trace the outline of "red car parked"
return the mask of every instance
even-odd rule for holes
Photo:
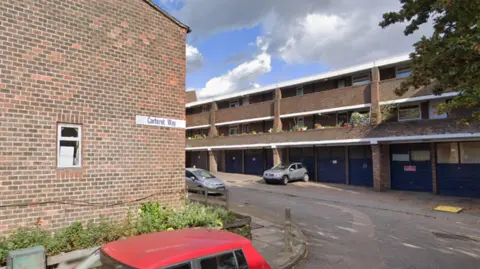
[[[101,262],[101,266],[93,268],[112,269],[230,269],[272,269],[263,258],[253,247],[249,240],[236,234],[224,231],[203,229],[185,229],[141,235],[109,243],[102,246],[98,256]],[[84,266],[79,268],[90,268]]]

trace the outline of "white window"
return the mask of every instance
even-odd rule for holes
[[[355,75],[357,76],[352,76],[352,85],[354,86],[367,84],[371,82],[370,75],[369,73],[363,73],[365,74]]]
[[[239,133],[239,126],[237,125],[232,125],[234,126],[230,126],[229,129],[229,135],[231,136],[240,134]]]
[[[230,101],[229,107],[231,108],[235,107],[239,107],[239,100],[237,99],[235,100]]]
[[[438,114],[438,106],[443,103],[445,103],[445,101],[443,100],[433,100],[429,102],[429,119],[443,119],[448,117],[447,113]]]
[[[63,168],[77,168],[81,167],[81,125],[65,124],[58,124],[57,135],[57,163],[58,167]]]
[[[250,101],[249,103],[250,98],[251,97],[247,96],[243,98],[242,105],[249,105]]]
[[[304,95],[304,91],[303,87],[299,86],[301,87],[297,87],[296,90],[296,96],[302,96]]]
[[[399,107],[398,112],[398,121],[418,120],[421,119],[421,113],[420,104],[416,105],[413,105],[409,106]]]
[[[305,125],[304,121],[304,117],[297,117],[296,120],[296,126],[300,127],[304,127]]]
[[[338,80],[337,84],[337,88],[344,88],[346,83],[345,84],[345,80],[343,78],[342,80]]]
[[[410,76],[412,72],[411,70],[411,66],[409,65],[403,65],[405,66],[400,66],[396,67],[396,78],[402,78]]]

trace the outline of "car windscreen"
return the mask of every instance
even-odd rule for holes
[[[216,177],[204,170],[195,170],[191,172],[197,177],[203,179],[211,179]]]
[[[286,169],[290,166],[287,164],[279,164],[275,166],[274,165],[273,169]]]

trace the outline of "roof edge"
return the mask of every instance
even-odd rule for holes
[[[161,13],[173,22],[175,23],[181,27],[187,30],[187,34],[191,32],[191,28],[187,25],[183,23],[170,14],[166,11],[150,0],[142,0],[147,3],[152,7]]]

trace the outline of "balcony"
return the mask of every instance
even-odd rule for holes
[[[208,125],[209,123],[210,116],[210,112],[203,112],[201,113],[191,114],[186,116],[186,123],[188,127],[199,126],[204,125]]]
[[[216,123],[228,122],[242,120],[267,117],[274,117],[273,102],[275,101],[267,101],[264,102],[246,105],[232,108],[222,109],[216,111]]]
[[[423,120],[407,122],[393,123],[387,123],[376,126],[338,127],[339,128],[318,129],[303,131],[296,131],[266,134],[232,136],[208,138],[187,141],[187,147],[200,147],[241,145],[264,144],[295,142],[301,142],[333,140],[381,138],[388,140],[393,137],[400,136],[409,136],[428,135],[458,133],[469,133],[478,132],[480,127],[480,123],[470,124],[469,126],[463,125],[458,125],[455,120],[449,119],[441,120]]]
[[[340,107],[350,106],[370,103],[371,97],[371,88],[370,83],[366,85],[362,85],[326,90],[305,95],[286,98],[281,100],[281,114],[287,114],[319,110]]]

